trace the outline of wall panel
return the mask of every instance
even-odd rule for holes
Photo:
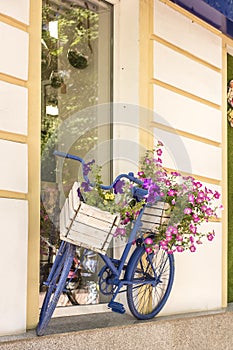
[[[0,72],[6,74],[13,76],[20,79],[27,80],[28,78],[28,33],[4,23],[0,23],[0,44],[1,48],[0,63]]]
[[[0,140],[0,153],[1,167],[0,188],[5,190],[12,191],[27,193],[28,189],[28,160],[27,145],[25,144],[3,140]]]
[[[1,1],[0,4],[0,13],[16,19],[19,21],[24,23],[27,24],[29,23],[29,0],[9,0],[5,1]]]
[[[221,180],[222,170],[220,165],[221,163],[221,149],[217,147],[207,144],[185,137],[173,134],[156,128],[155,133],[155,139],[162,141],[166,145],[163,160],[164,158],[164,165],[169,168],[176,169],[193,174],[199,175],[205,177]]]
[[[162,87],[154,85],[154,109],[162,118],[162,123],[176,129],[200,136],[217,142],[221,142],[222,134],[221,118],[222,116],[221,110],[215,108],[196,100],[190,98]]]
[[[222,79],[221,74],[199,63],[159,43],[155,42],[154,47],[154,78],[160,80],[185,91],[217,104],[220,105],[222,101]]]
[[[26,317],[26,296],[27,274],[27,251],[28,213],[27,214],[28,208],[27,201],[12,199],[0,198],[0,216],[1,228],[0,232],[2,249],[1,248],[0,261],[0,277],[2,288],[1,287],[0,310],[0,335],[23,332],[25,331]]]
[[[28,114],[28,92],[27,88],[8,83],[6,82],[0,81],[0,97],[1,95],[0,104],[0,130],[26,135],[27,134]]]
[[[191,175],[195,175],[211,189],[217,190],[225,195],[223,179],[225,178],[222,172],[223,156],[222,103],[223,99],[222,52],[222,39],[217,30],[210,30],[209,26],[202,23],[184,11],[177,6],[169,6],[169,2],[154,0],[154,31],[151,36],[154,42],[153,63],[153,76],[151,80],[154,84],[154,110],[160,117],[154,118],[154,128],[155,142],[159,140],[163,141],[165,148],[163,160],[166,167],[186,172]],[[227,232],[222,232],[223,222],[206,222],[202,227],[206,230],[215,230],[216,234],[215,239],[200,246],[196,253],[186,252],[175,256],[176,273],[172,292],[161,314],[167,314],[216,309],[225,306],[225,287],[224,274],[225,268],[222,256],[224,237]]]
[[[176,11],[160,1],[155,1],[154,14],[156,19],[154,22],[154,34],[181,48],[189,53],[194,55],[217,67],[222,67],[221,59],[222,61],[221,44],[221,38],[206,28],[197,23],[191,19]]]

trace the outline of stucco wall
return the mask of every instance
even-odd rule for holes
[[[186,16],[185,12],[179,12],[175,7],[168,6],[167,2],[154,0],[154,26],[152,35],[153,41],[153,101],[154,109],[159,116],[154,118],[154,137],[163,141],[165,146],[164,166],[186,172],[195,176],[208,187],[222,192],[222,112],[221,108],[222,100],[222,40],[218,33]],[[175,259],[176,263],[175,282],[172,292],[162,314],[217,309],[222,307],[222,222],[211,222],[204,225],[206,230],[215,230],[216,236],[214,242],[207,242],[198,248],[198,252],[176,254]],[[163,124],[162,128],[157,123]]]
[[[23,332],[26,328],[26,306],[27,284],[27,252],[28,230],[28,203],[26,196],[28,189],[28,147],[27,143],[28,125],[28,89],[27,85],[28,75],[29,37],[27,30],[27,26],[29,22],[29,0],[15,1],[0,1],[0,30],[1,34],[0,39],[1,44],[0,67],[0,151],[1,158],[0,197],[1,248],[0,261],[0,278],[1,282],[0,305],[0,334]]]

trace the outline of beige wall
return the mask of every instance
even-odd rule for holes
[[[38,297],[39,245],[39,153],[40,127],[40,4],[35,5],[28,0],[15,1],[0,1],[0,17],[1,45],[0,68],[0,144],[1,164],[0,197],[1,236],[2,252],[0,258],[0,278],[4,287],[1,291],[0,314],[5,316],[0,319],[0,334],[16,333],[25,331],[26,327],[35,325],[38,317],[38,308],[37,301]],[[33,314],[32,303],[35,309]]]
[[[226,173],[223,167],[225,156],[223,151],[226,140],[224,133],[226,126],[226,118],[222,119],[224,106],[222,106],[224,69],[221,33],[207,25],[169,1],[154,0],[154,25],[150,36],[153,43],[153,62],[152,72],[149,79],[153,87],[153,108],[157,114],[151,124],[154,128],[155,139],[161,139],[165,145],[164,165],[171,169],[175,169],[193,175],[209,187],[217,190],[223,194],[223,201],[226,201]],[[215,242],[203,244],[195,254],[176,254],[176,268],[174,288],[163,311],[164,314],[216,309],[226,305],[226,288],[225,283],[226,261],[222,256],[222,252],[226,253],[226,231],[222,229],[226,223],[225,212],[222,220],[205,224],[204,229],[209,230],[214,229],[216,233]]]
[[[177,168],[176,156],[171,145],[177,136],[182,142],[183,149],[188,156],[190,164],[179,162],[179,169],[194,174],[207,184],[221,190],[226,205],[226,163],[224,152],[226,141],[223,97],[225,76],[225,52],[222,47],[225,40],[219,32],[214,30],[169,1],[149,0],[127,0],[115,4],[116,13],[115,24],[118,29],[115,41],[115,68],[114,81],[115,101],[138,105],[154,110],[163,118],[140,120],[140,113],[136,115],[140,128],[131,130],[131,136],[146,147],[153,145],[153,132],[155,138],[167,140],[166,165],[171,168]],[[38,318],[39,247],[40,131],[40,52],[41,2],[32,0],[8,1],[0,0],[0,26],[1,34],[0,81],[0,147],[2,166],[0,185],[0,204],[2,253],[0,257],[0,275],[1,281],[9,280],[14,287],[1,289],[1,299],[10,303],[0,303],[0,313],[6,316],[0,322],[0,334],[21,332],[36,325]],[[211,223],[217,232],[215,242],[203,246],[197,254],[179,256],[176,260],[176,274],[174,288],[163,313],[170,313],[219,308],[226,303],[226,215],[224,211],[222,221]],[[125,34],[125,26],[135,29],[130,36]],[[118,173],[122,170],[120,165],[114,170]],[[121,134],[120,130],[115,129],[117,135]],[[132,17],[132,7],[136,13]]]

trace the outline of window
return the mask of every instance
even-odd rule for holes
[[[40,297],[42,302],[44,291],[43,283],[47,277],[59,243],[59,212],[64,199],[75,181],[77,181],[78,165],[71,161],[65,161],[62,168],[62,172],[58,174],[57,161],[53,155],[53,151],[57,149],[84,157],[91,152],[98,162],[98,146],[106,141],[108,146],[104,148],[105,158],[109,160],[103,170],[107,182],[111,176],[110,148],[111,130],[111,116],[110,109],[106,115],[105,123],[99,123],[98,106],[112,101],[112,6],[103,1],[61,0],[47,0],[43,2],[42,24],[42,60],[41,91],[42,95],[41,138],[41,154],[42,159],[41,170],[41,258]],[[94,304],[104,302],[100,297],[96,287],[96,264],[100,264],[95,253],[88,252],[84,263],[76,278],[72,296],[63,295],[60,301],[61,306],[78,303],[83,304]],[[59,138],[63,132],[67,132],[68,142],[62,142]],[[71,299],[77,294],[76,300]],[[92,111],[97,111],[93,115]],[[77,256],[79,252],[77,248]]]

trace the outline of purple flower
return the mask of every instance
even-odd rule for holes
[[[161,156],[162,154],[162,150],[160,149],[159,148],[156,152],[158,156]]]
[[[83,188],[84,192],[89,192],[93,189],[92,188],[88,182],[82,182],[81,187]]]
[[[152,180],[150,179],[144,178],[146,179],[142,179],[143,183],[143,187],[147,189],[151,186],[152,182]]]
[[[114,237],[121,236],[125,236],[126,234],[126,230],[127,229],[118,227],[117,229],[116,227],[115,233],[113,235]]]
[[[118,180],[114,186],[113,185],[114,191],[115,194],[120,193],[118,194],[123,194],[124,190],[123,192],[123,188],[125,184],[126,183],[122,180],[119,180],[119,182]]]
[[[96,162],[93,160],[83,165],[83,172],[84,176],[87,176],[91,169],[91,165]]]
[[[148,195],[146,196],[147,198],[147,202],[150,203],[154,203],[157,199],[158,195],[159,197],[160,191],[160,187],[157,185],[153,183],[152,182],[148,189]]]

